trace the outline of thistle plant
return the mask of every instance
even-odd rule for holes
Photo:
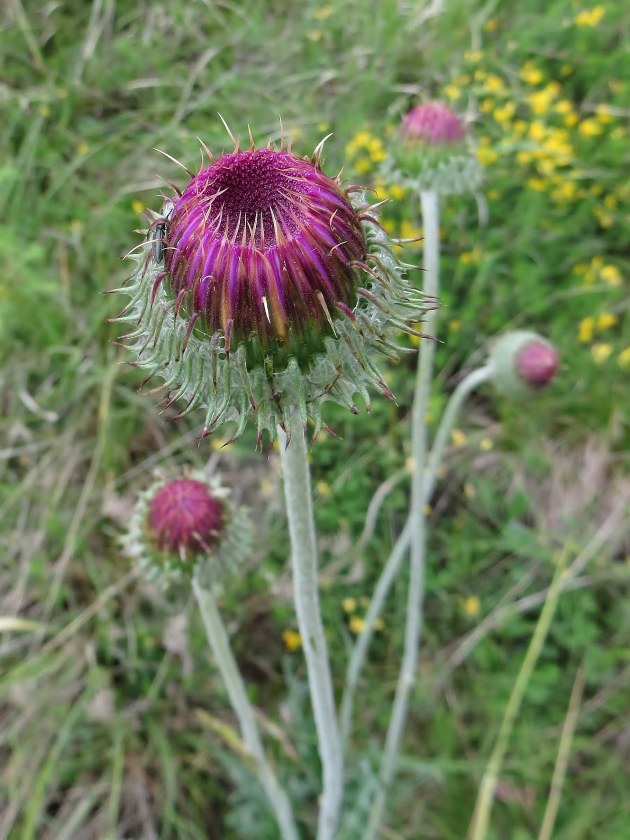
[[[225,572],[238,566],[247,554],[251,543],[250,527],[245,512],[231,505],[228,492],[216,476],[209,480],[203,472],[196,472],[170,480],[161,477],[139,496],[124,543],[127,554],[134,559],[148,578],[165,588],[174,583],[186,580],[190,582],[201,613],[209,644],[239,723],[244,744],[251,757],[256,774],[274,812],[282,840],[297,840],[298,835],[291,806],[266,755],[256,718],[230,644],[229,636],[221,617],[215,593],[217,582]]]
[[[165,200],[161,213],[154,216],[144,243],[132,253],[136,266],[124,290],[131,299],[118,319],[132,327],[124,338],[140,368],[163,379],[171,401],[184,400],[183,414],[200,406],[205,411],[204,436],[228,422],[235,424],[232,440],[240,435],[251,418],[260,443],[280,437],[297,620],[304,650],[322,770],[322,792],[317,840],[332,840],[336,833],[343,796],[343,761],[328,653],[318,600],[318,564],[305,436],[308,421],[312,423],[314,440],[323,426],[321,405],[330,399],[357,414],[357,395],[369,411],[371,387],[389,399],[393,397],[373,358],[375,351],[397,359],[399,331],[422,335],[409,325],[423,317],[422,296],[409,287],[390,240],[377,219],[378,205],[368,206],[362,187],[343,188],[339,178],[329,178],[322,170],[323,140],[310,158],[299,158],[281,142],[280,148],[256,148],[250,134],[250,147],[243,151],[235,139],[233,151],[216,159],[204,145],[210,164],[191,176],[188,185]],[[193,585],[206,621],[217,612],[206,597],[200,598],[198,581]]]

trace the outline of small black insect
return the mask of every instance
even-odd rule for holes
[[[154,234],[152,240],[152,256],[154,261],[159,264],[164,260],[165,243],[164,245],[168,229],[168,222],[163,219],[156,223],[153,230]]]

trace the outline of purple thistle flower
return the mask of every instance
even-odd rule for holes
[[[422,142],[433,146],[463,143],[465,136],[465,129],[458,116],[446,106],[438,102],[430,101],[416,106],[404,117],[401,128],[401,134],[404,140],[410,143]]]
[[[375,387],[388,398],[393,396],[370,356],[375,350],[395,359],[398,355],[397,332],[414,332],[410,325],[422,317],[422,297],[404,280],[404,268],[393,255],[393,244],[377,220],[377,205],[369,206],[362,188],[345,188],[321,171],[321,143],[310,159],[297,157],[287,149],[255,149],[253,142],[247,151],[236,150],[215,160],[204,145],[212,163],[199,171],[154,220],[141,251],[134,255],[137,266],[125,291],[132,299],[118,318],[132,326],[125,338],[137,355],[137,365],[163,378],[172,403],[181,398],[187,401],[183,414],[201,405],[206,411],[204,435],[230,420],[236,423],[234,438],[241,434],[250,415],[256,419],[259,444],[265,432],[273,439],[279,424],[288,431],[296,410],[303,424],[312,419],[316,438],[322,425],[320,405],[330,399],[357,413],[355,398],[358,393],[369,411],[369,386]]]
[[[207,552],[220,540],[225,524],[225,502],[213,496],[207,484],[201,481],[189,478],[180,478],[167,483],[156,492],[149,503],[146,521],[147,534],[151,543],[161,552],[182,554]]]
[[[173,208],[166,244],[166,269],[170,273],[172,294],[185,299],[193,317],[201,315],[210,336],[220,329],[227,338],[226,349],[234,349],[238,342],[253,337],[266,351],[275,344],[292,344],[297,351],[303,339],[332,333],[332,313],[340,305],[353,308],[357,297],[356,261],[366,257],[366,241],[358,215],[336,182],[326,176],[310,162],[288,153],[265,149],[229,153],[199,172],[191,181]]]

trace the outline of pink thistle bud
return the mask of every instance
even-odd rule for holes
[[[447,107],[439,102],[431,101],[416,106],[404,117],[401,128],[401,134],[405,141],[412,142],[423,142],[433,146],[445,144],[455,144],[463,142],[465,138],[465,129],[458,116]]]
[[[534,390],[542,388],[549,384],[554,377],[558,367],[558,354],[554,347],[546,341],[533,340],[522,348],[516,359],[516,368],[521,378]]]
[[[216,477],[209,479],[201,472],[194,472],[189,475],[171,480],[159,478],[145,491],[141,493],[135,506],[123,544],[128,556],[135,560],[149,579],[166,588],[173,583],[185,580],[205,569],[214,578],[229,565],[239,564],[250,549],[250,526],[246,511],[236,508],[230,503],[229,494]]]
[[[184,190],[166,201],[161,215],[155,214],[146,241],[134,255],[137,267],[124,291],[132,299],[118,319],[131,325],[124,339],[137,355],[137,366],[163,378],[171,400],[185,399],[184,414],[201,405],[205,410],[204,436],[228,421],[236,424],[233,438],[242,433],[250,416],[255,418],[259,442],[265,432],[273,440],[279,425],[288,430],[296,413],[303,425],[312,420],[315,438],[323,424],[320,406],[331,399],[355,413],[358,394],[369,409],[369,387],[392,396],[372,357],[374,351],[396,358],[396,336],[422,317],[423,299],[406,280],[390,239],[377,220],[378,204],[369,206],[367,193],[358,187],[342,188],[339,178],[330,178],[321,171],[322,143],[309,158],[299,158],[284,147],[256,149],[253,142],[248,150],[235,149],[215,160],[206,148],[212,162],[193,175]]]
[[[181,478],[167,483],[156,492],[149,502],[146,524],[148,538],[160,551],[185,554],[189,552],[193,554],[209,551],[220,539],[225,523],[225,508],[224,501],[213,496],[207,483],[189,478]]]
[[[557,352],[551,343],[534,332],[524,331],[514,331],[503,336],[496,341],[490,350],[490,362],[493,368],[492,378],[498,391],[504,395],[517,398],[530,396],[541,390],[551,382],[555,376],[559,361]]]
[[[469,140],[464,123],[451,109],[435,100],[415,105],[403,118],[396,143],[391,150],[391,162],[387,161],[383,168],[383,177],[415,191],[433,191],[443,195],[477,190],[481,182],[482,173]]]

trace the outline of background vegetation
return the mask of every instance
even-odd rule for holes
[[[139,392],[140,378],[113,342],[119,330],[107,321],[125,301],[100,294],[125,278],[121,256],[140,241],[144,207],[159,209],[163,179],[183,183],[178,167],[152,151],[157,146],[194,168],[199,160],[198,136],[216,151],[230,144],[216,112],[241,136],[250,124],[259,143],[279,135],[279,115],[298,153],[308,153],[328,131],[327,171],[372,185],[392,202],[384,211],[387,226],[405,238],[419,235],[417,198],[378,178],[401,113],[419,98],[438,97],[467,115],[488,175],[482,197],[448,200],[444,213],[438,389],[428,411],[432,424],[462,372],[482,358],[484,344],[507,327],[537,328],[554,339],[564,362],[558,381],[542,399],[516,407],[484,390],[454,434],[433,511],[424,648],[400,778],[391,797],[389,838],[464,838],[479,783],[540,606],[560,556],[570,563],[596,532],[602,537],[593,560],[562,596],[543,654],[531,679],[501,775],[489,838],[537,839],[560,743],[570,755],[554,836],[559,840],[628,838],[630,546],[627,541],[630,343],[629,295],[630,16],[621,0],[595,6],[568,0],[412,2],[349,0],[332,3],[97,0],[8,0],[0,14],[0,214],[0,429],[0,809],[0,838],[90,840],[133,838],[274,838],[274,828],[254,785],[226,744],[226,724],[233,724],[186,591],[168,599],[134,577],[116,545],[134,498],[156,467],[212,463],[233,483],[236,500],[251,506],[261,538],[250,568],[226,588],[223,607],[264,728],[286,768],[303,825],[312,824],[319,773],[305,694],[305,674],[292,622],[276,455],[256,455],[252,435],[224,450],[219,439],[196,445],[199,417],[179,419]],[[408,489],[406,468],[414,359],[387,369],[398,404],[375,400],[371,414],[355,418],[330,408],[327,418],[340,437],[324,435],[312,452],[323,563],[323,598],[335,673],[340,680],[375,577],[404,521]],[[391,596],[362,688],[356,741],[370,746],[353,770],[356,784],[379,751],[397,674],[404,591]],[[363,533],[366,508],[393,474],[373,534]],[[360,802],[348,801],[349,814],[361,826]],[[405,257],[418,262],[419,246],[409,245]]]

